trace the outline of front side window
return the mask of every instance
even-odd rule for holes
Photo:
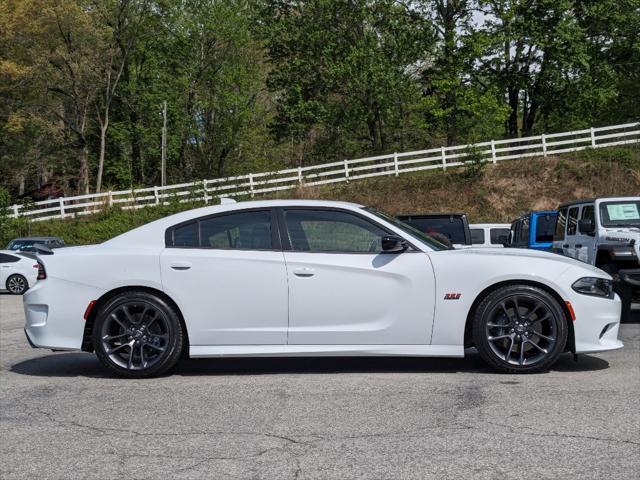
[[[470,230],[471,234],[471,240],[472,244],[484,244],[485,240],[485,234],[484,229],[477,229],[475,228]]]
[[[508,238],[509,236],[510,230],[506,228],[490,228],[490,244],[497,244],[502,245],[508,242]]]
[[[287,231],[292,250],[297,251],[328,252],[342,252],[361,253],[365,252],[378,253],[382,251],[382,237],[388,235],[386,231],[376,225],[361,217],[347,212],[330,210],[313,210],[294,209],[285,210],[284,214]]]
[[[640,201],[617,201],[615,202],[605,202],[601,203],[599,209],[601,225],[607,227],[625,226],[626,227],[640,227]]]
[[[569,211],[568,215],[567,226],[567,235],[572,236],[576,234],[578,215],[578,207],[572,207]]]
[[[565,230],[567,215],[567,208],[564,208],[559,211],[555,227],[555,231],[553,239],[555,241],[562,241],[565,237]]]
[[[208,218],[200,222],[200,230],[201,246],[205,248],[266,250],[272,248],[271,229],[271,214],[266,211],[253,211]]]
[[[539,215],[536,220],[536,242],[552,242],[556,225],[556,215],[552,214],[546,214],[542,215]]]

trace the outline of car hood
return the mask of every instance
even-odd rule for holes
[[[601,276],[607,274],[601,270],[589,264],[558,254],[549,252],[530,249],[510,248],[491,248],[473,247],[464,249],[448,250],[451,254],[458,255],[469,255],[494,257],[498,262],[500,258],[511,257],[516,257],[535,258],[547,261],[562,263],[568,266],[576,267],[591,271]]]

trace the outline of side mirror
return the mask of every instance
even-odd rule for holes
[[[583,219],[578,221],[578,228],[580,232],[581,233],[589,235],[594,235],[595,233],[595,226],[592,220],[590,219]]]
[[[383,252],[392,253],[399,253],[405,251],[407,248],[407,242],[402,238],[398,236],[394,235],[389,235],[382,237],[381,244]]]

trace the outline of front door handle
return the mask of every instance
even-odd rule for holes
[[[294,275],[305,278],[306,277],[311,277],[315,274],[315,270],[313,268],[307,267],[301,267],[299,268],[295,268],[293,271]]]
[[[565,244],[564,243],[563,248],[569,248],[569,244]]]
[[[177,271],[189,270],[192,266],[190,262],[173,262],[170,264],[170,268]]]
[[[582,248],[582,244],[577,244],[576,243],[575,248]]]

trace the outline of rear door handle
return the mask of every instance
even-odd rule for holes
[[[170,264],[170,268],[177,271],[189,270],[192,266],[190,262],[173,262]]]
[[[565,244],[564,243],[563,248],[569,248],[569,244]]]
[[[575,247],[578,248],[582,248],[582,244],[576,244]]]
[[[313,268],[307,267],[299,267],[301,268],[297,268],[293,269],[294,276],[295,275],[299,277],[311,277],[315,274],[315,270]]]

